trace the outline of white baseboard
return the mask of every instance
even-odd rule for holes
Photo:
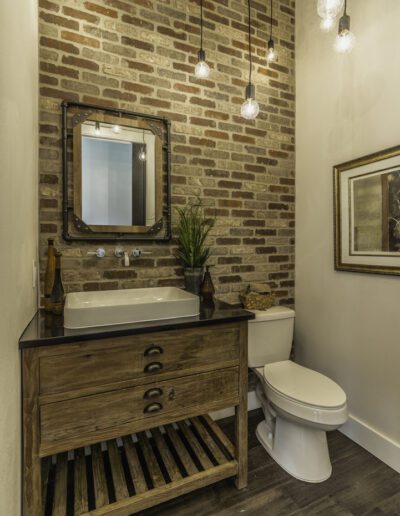
[[[229,409],[224,409],[216,411],[210,413],[211,417],[215,420],[217,420],[232,416],[234,415],[234,408],[227,408]],[[256,396],[255,391],[250,391],[248,394],[248,411],[250,411],[258,408],[261,406]]]
[[[374,428],[370,426],[365,422],[350,414],[348,420],[340,429],[341,432],[371,453],[396,471],[400,473],[400,444],[394,441]]]

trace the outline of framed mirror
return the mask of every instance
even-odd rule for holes
[[[335,166],[334,171],[335,233],[335,268],[339,270],[400,275],[400,146]]]
[[[69,240],[165,240],[170,239],[170,124],[166,118],[84,104],[63,102],[63,144],[64,202],[63,219],[64,239]]]

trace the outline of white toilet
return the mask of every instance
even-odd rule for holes
[[[253,311],[256,317],[248,324],[249,365],[255,372],[259,380],[256,392],[263,409],[265,418],[257,427],[256,434],[259,441],[274,460],[293,477],[306,482],[321,482],[329,478],[332,470],[326,438],[326,431],[337,429],[347,420],[348,413],[345,393],[340,386],[326,376],[295,363],[289,359],[292,344],[295,312],[287,307],[274,307],[264,311]]]

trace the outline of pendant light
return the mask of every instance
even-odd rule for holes
[[[203,0],[200,0],[200,49],[198,53],[198,62],[195,67],[195,76],[200,79],[208,78],[210,71],[209,67],[205,60],[205,51],[203,48]]]
[[[344,0],[318,0],[317,9],[318,13],[321,18],[321,22],[320,27],[323,32],[328,32],[334,27],[336,18],[342,9],[343,8]]]
[[[101,134],[100,122],[96,121],[95,124],[95,135],[98,136]]]
[[[245,100],[241,107],[241,115],[246,119],[255,119],[259,112],[259,106],[255,98],[255,86],[251,83],[252,65],[252,59],[251,36],[251,0],[248,0],[248,35],[249,57],[249,82],[245,90]]]
[[[270,37],[268,43],[267,60],[269,63],[277,61],[278,56],[275,48],[275,44],[272,36],[273,26],[273,0],[270,0]]]
[[[140,150],[138,155],[138,159],[143,162],[147,161],[146,160],[146,149],[144,137],[144,131],[143,129],[142,136],[142,146]]]
[[[344,0],[318,0],[317,8],[318,14],[322,19],[330,18],[335,19],[341,11],[343,7]]]
[[[337,52],[342,53],[347,53],[351,52],[354,47],[355,43],[355,38],[354,34],[350,30],[350,17],[347,13],[347,0],[344,0],[344,12],[342,16],[339,21],[338,34],[336,38],[334,47]]]

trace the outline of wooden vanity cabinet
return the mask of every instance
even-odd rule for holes
[[[227,477],[234,476],[238,489],[245,487],[247,482],[247,320],[233,323],[164,331],[22,349],[23,387],[24,478],[24,515],[29,516],[43,515],[46,507],[54,515],[64,514],[73,507],[73,514],[114,515],[128,515]],[[235,444],[231,443],[207,413],[235,406],[236,430]]]

